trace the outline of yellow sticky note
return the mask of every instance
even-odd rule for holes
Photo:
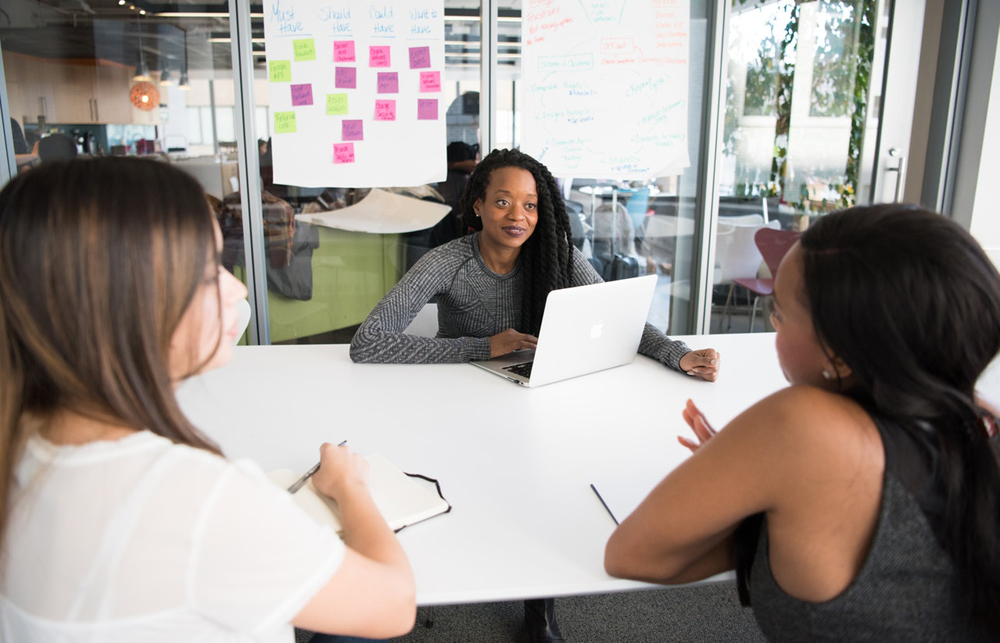
[[[327,94],[327,115],[348,115],[348,95],[345,93],[339,93],[337,94]]]
[[[303,61],[316,60],[316,54],[314,41],[311,37],[307,39],[303,39],[293,40],[293,45],[295,61]]]
[[[274,116],[275,122],[275,134],[294,133],[297,131],[296,126],[296,115],[294,111],[289,111],[285,112],[275,112]]]
[[[286,60],[280,60],[276,61],[269,61],[270,82],[291,82],[292,78],[291,67],[291,62]]]

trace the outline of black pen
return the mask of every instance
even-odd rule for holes
[[[591,483],[590,486],[593,491],[609,514],[616,525],[620,524],[597,489],[596,489],[595,485]]]

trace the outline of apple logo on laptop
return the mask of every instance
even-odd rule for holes
[[[603,319],[596,324],[591,328],[590,333],[590,339],[596,339],[600,338],[603,333],[603,328],[604,324]]]

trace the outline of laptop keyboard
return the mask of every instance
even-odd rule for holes
[[[529,380],[533,363],[533,362],[526,362],[504,367],[502,368]]]

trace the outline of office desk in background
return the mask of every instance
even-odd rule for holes
[[[651,587],[644,583],[613,579],[603,571],[603,548],[615,525],[588,486],[599,476],[605,480],[636,467],[661,467],[664,475],[689,456],[675,436],[689,433],[680,415],[686,399],[693,399],[716,427],[720,428],[754,402],[785,385],[775,354],[773,334],[683,337],[692,348],[715,347],[723,358],[720,380],[712,384],[674,372],[641,355],[630,365],[535,389],[526,389],[469,365],[360,365],[350,362],[347,345],[237,347],[230,365],[187,382],[178,394],[189,418],[219,443],[228,458],[252,458],[266,470],[283,467],[304,471],[316,462],[319,443],[348,440],[352,449],[363,454],[379,452],[405,471],[437,478],[453,512],[403,530],[399,536],[415,572],[419,605],[496,601],[535,597],[602,593]]]

